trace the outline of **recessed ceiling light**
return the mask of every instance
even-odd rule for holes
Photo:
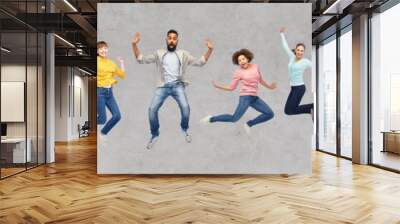
[[[78,71],[79,70],[84,73],[90,76],[94,75],[93,74],[89,72],[78,67]]]
[[[7,53],[10,53],[12,51],[4,47],[1,47],[1,51],[3,51]]]
[[[70,42],[60,36],[56,34],[53,35],[68,45],[74,48],[75,48],[75,45],[74,45]]]
[[[341,1],[342,0],[336,0],[336,1],[325,10],[324,10],[323,14],[332,13],[331,10],[335,8]],[[337,11],[337,10],[338,9],[334,10]],[[337,14],[339,14],[338,12]]]
[[[68,0],[64,0],[64,1],[73,11],[78,12],[78,11]]]

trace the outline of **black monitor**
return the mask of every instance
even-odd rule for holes
[[[1,123],[1,136],[7,136],[7,124],[5,123]]]

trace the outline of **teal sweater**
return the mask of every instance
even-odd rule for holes
[[[295,86],[304,85],[303,76],[305,70],[312,67],[312,64],[310,60],[304,58],[298,61],[296,61],[296,57],[292,50],[290,49],[288,45],[285,37],[283,33],[281,33],[281,38],[283,47],[289,58],[288,71],[289,69],[289,78],[290,84],[291,86]]]

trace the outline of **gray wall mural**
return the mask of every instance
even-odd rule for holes
[[[106,4],[98,4],[98,40],[105,40],[109,46],[109,57],[116,62],[119,55],[125,60],[126,78],[114,86],[114,95],[119,105],[122,119],[108,135],[98,135],[98,173],[103,174],[242,174],[311,173],[311,138],[313,130],[313,124],[310,114],[289,116],[284,113],[284,106],[290,90],[288,74],[288,57],[282,47],[279,30],[282,26],[287,27],[286,37],[291,48],[298,42],[306,43],[305,57],[311,59],[311,4],[189,4]],[[199,57],[207,51],[205,39],[210,38],[214,45],[214,50],[208,62],[202,67],[188,67],[188,77],[190,84],[185,88],[191,110],[189,132],[192,136],[192,142],[187,144],[180,127],[180,113],[178,105],[170,96],[159,111],[160,129],[160,137],[152,149],[146,149],[146,145],[150,138],[150,131],[148,119],[148,109],[157,84],[157,73],[155,64],[139,64],[132,53],[131,41],[136,31],[141,33],[141,40],[138,45],[143,54],[153,53],[156,49],[166,49],[165,37],[168,29],[176,29],[179,33],[178,49],[188,50],[193,56]],[[277,89],[271,90],[259,85],[258,96],[268,104],[275,114],[273,119],[265,123],[252,127],[250,136],[245,133],[243,124],[260,114],[251,107],[237,123],[221,123],[201,124],[200,121],[204,116],[228,113],[232,114],[238,104],[240,86],[232,93],[213,88],[212,80],[229,85],[237,66],[232,63],[232,54],[242,48],[247,48],[255,54],[252,63],[259,65],[263,78],[269,82],[277,81]],[[313,102],[311,88],[311,71],[307,70],[304,75],[307,91],[301,103],[309,103]]]

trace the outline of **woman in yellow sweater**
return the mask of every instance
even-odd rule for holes
[[[120,64],[120,68],[111,60],[107,58],[108,46],[106,42],[102,41],[97,43],[97,105],[97,123],[101,125],[105,124],[101,130],[101,134],[106,135],[118,122],[121,118],[121,114],[116,101],[113,95],[113,86],[118,82],[113,78],[117,76],[123,79],[125,76],[124,62],[121,58],[117,58]],[[107,121],[106,114],[106,107],[108,108],[112,115],[111,119]]]

